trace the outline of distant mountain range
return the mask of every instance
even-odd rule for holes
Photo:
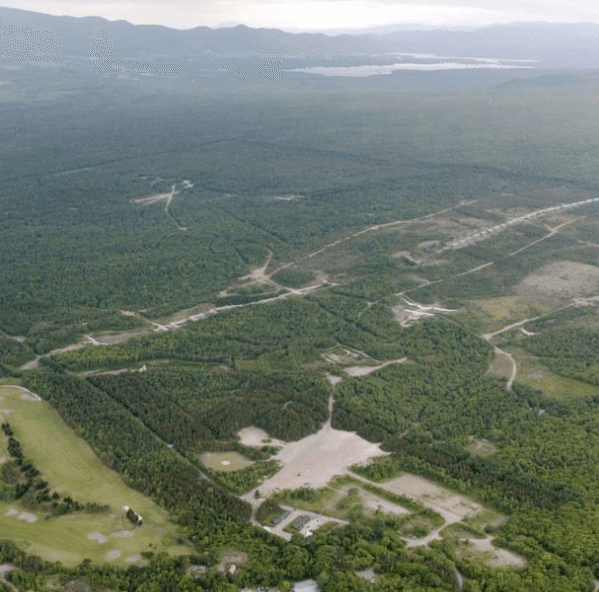
[[[253,29],[243,25],[227,28],[198,27],[183,31],[156,25],[134,25],[126,21],[109,21],[100,17],[60,17],[20,10],[0,7],[0,46],[2,61],[59,61],[64,58],[88,58],[111,60],[141,60],[157,62],[210,63],[261,56],[302,59],[307,66],[312,61],[331,60],[353,56],[371,56],[393,61],[392,52],[427,54],[465,58],[476,57],[535,60],[538,68],[599,68],[599,24],[591,23],[564,24],[522,23],[499,25],[473,30],[401,30],[378,33],[327,35],[320,33],[290,33],[275,29]]]

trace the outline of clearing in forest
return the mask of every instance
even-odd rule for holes
[[[599,396],[599,387],[575,379],[562,376],[554,372],[542,363],[538,358],[527,353],[518,348],[514,347],[510,349],[518,364],[518,381],[540,390],[549,397],[563,401],[567,401],[580,397],[584,397]]]
[[[546,265],[536,270],[521,281],[515,289],[517,295],[534,300],[542,305],[555,306],[575,297],[581,298],[596,295],[599,291],[599,267],[587,264],[564,260]]]
[[[487,375],[507,380],[511,378],[513,369],[513,365],[511,360],[506,353],[495,347],[494,356],[489,368],[487,371]]]
[[[34,510],[22,508],[19,501],[0,502],[0,522],[9,528],[3,535],[26,547],[29,553],[36,554],[50,561],[60,561],[67,565],[76,565],[86,557],[100,563],[105,561],[107,552],[120,549],[121,555],[113,560],[117,564],[124,564],[126,558],[147,550],[152,543],[157,551],[165,551],[170,554],[184,554],[190,552],[188,546],[174,545],[174,539],[178,538],[179,530],[169,519],[168,514],[148,498],[125,485],[118,474],[104,465],[85,441],[76,435],[47,402],[33,400],[23,388],[1,388],[2,407],[10,410],[2,420],[9,422],[16,438],[20,442],[23,453],[41,473],[41,477],[48,482],[51,491],[70,497],[81,504],[89,502],[111,506],[107,513],[94,514],[79,512],[45,519],[45,515]],[[126,504],[143,516],[144,525],[133,529],[123,509]],[[132,532],[132,536],[122,537],[124,531]],[[28,514],[37,517],[35,523]]]
[[[531,299],[527,299],[516,296],[504,296],[499,297],[480,299],[475,299],[468,301],[466,305],[469,309],[469,313],[479,320],[482,325],[482,330],[486,332],[493,332],[511,323],[538,316],[547,311]]]
[[[478,438],[474,436],[469,436],[469,444],[465,447],[468,451],[477,456],[488,456],[493,454],[498,451],[497,447],[485,439],[483,438]]]
[[[280,461],[283,467],[279,472],[258,487],[263,496],[267,496],[279,489],[296,489],[303,486],[318,488],[324,487],[335,475],[343,474],[350,465],[364,463],[371,457],[390,454],[381,450],[378,444],[371,443],[352,432],[333,429],[328,420],[321,430],[298,441],[286,443],[278,441],[275,445],[281,445],[282,449],[273,458]],[[250,442],[245,430],[239,433],[244,444]]]
[[[236,451],[228,451],[226,452],[207,452],[200,455],[201,462],[207,467],[216,471],[229,472],[239,470],[245,468],[255,463]]]

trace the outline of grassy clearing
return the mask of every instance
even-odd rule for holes
[[[487,375],[499,378],[508,380],[511,376],[512,370],[512,365],[510,360],[504,353],[500,352],[501,353],[495,352],[493,359],[491,363],[487,372]]]
[[[462,520],[462,524],[466,525],[478,532],[482,530],[492,531],[498,529],[506,523],[508,519],[506,516],[494,510],[489,509],[485,509],[477,514],[468,516]]]
[[[254,462],[237,452],[233,451],[228,451],[226,452],[209,452],[203,453],[200,457],[202,464],[211,469],[224,472],[230,472],[243,469],[254,464]],[[224,462],[230,462],[226,465],[222,464]]]
[[[223,572],[227,571],[233,565],[240,566],[248,561],[248,554],[244,552],[235,550],[222,551],[219,557],[219,562],[218,569]]]
[[[483,331],[490,332],[497,330],[509,324],[528,318],[535,317],[547,311],[538,304],[532,301],[516,296],[505,296],[485,299],[474,299],[467,302],[466,305],[469,310],[480,323]]]
[[[460,522],[462,523],[455,523],[448,525],[442,529],[440,534],[445,538],[451,537],[461,539],[477,538],[478,539],[484,539],[488,536],[483,531],[470,525]]]
[[[513,348],[510,352],[515,357],[518,367],[518,374],[516,380],[537,389],[541,390],[547,396],[564,402],[581,397],[594,396],[599,396],[599,387],[582,382],[574,379],[561,376],[553,372],[548,368],[537,358],[526,353],[519,349]]]
[[[18,503],[0,503],[0,512],[4,525],[9,524],[9,529],[0,528],[0,537],[8,537],[23,543],[31,551],[49,560],[59,560],[66,564],[75,564],[88,557],[94,561],[103,562],[107,551],[114,549],[121,549],[121,557],[114,563],[126,563],[124,558],[146,550],[163,550],[174,554],[189,552],[188,547],[175,547],[172,541],[178,538],[178,529],[169,519],[168,514],[148,498],[126,486],[117,473],[103,465],[87,443],[66,426],[56,411],[43,401],[33,402],[21,399],[22,390],[2,388],[0,394],[4,399],[1,407],[12,409],[6,417],[21,445],[25,457],[31,459],[53,491],[70,496],[81,503],[92,502],[110,505],[111,511],[106,514],[96,515],[81,513],[46,519],[40,516],[38,522],[30,524],[13,516],[5,516],[6,511],[12,508],[23,511]],[[140,528],[132,530],[123,510],[125,504],[143,516],[144,525]],[[95,531],[108,538],[108,542],[102,545],[87,536]],[[115,537],[113,533],[128,529],[134,533],[132,537],[123,538]]]
[[[479,439],[473,436],[468,437],[470,441],[466,448],[467,450],[473,454],[479,456],[488,456],[495,453],[499,449],[485,439]]]
[[[301,510],[305,510],[326,515],[343,520],[351,521],[366,516],[372,516],[378,510],[388,514],[405,514],[407,505],[398,503],[398,496],[389,493],[354,479],[349,476],[333,478],[326,487],[316,490],[310,490],[303,488],[293,491],[285,490],[275,495],[274,499],[278,502]]]
[[[431,518],[421,514],[414,514],[405,519],[398,531],[398,534],[403,537],[408,537],[421,538],[426,536],[431,533],[434,528],[439,525]]]

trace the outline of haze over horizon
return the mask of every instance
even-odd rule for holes
[[[599,23],[599,15],[593,0],[574,0],[566,5],[558,0],[458,0],[458,4],[449,0],[416,0],[409,2],[394,0],[207,0],[198,6],[194,0],[174,0],[166,5],[156,0],[135,0],[123,2],[116,0],[93,0],[89,2],[77,0],[49,0],[40,4],[39,0],[5,0],[2,6],[54,15],[80,17],[97,16],[112,20],[126,20],[133,24],[154,24],[182,30],[203,26],[214,27],[242,24],[256,28],[276,28],[296,32],[338,32],[380,27],[462,28],[478,28],[492,25],[522,22],[572,23],[581,22]]]

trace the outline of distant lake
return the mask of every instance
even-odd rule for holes
[[[319,66],[303,68],[290,69],[289,72],[301,72],[326,76],[359,77],[378,75],[388,75],[397,70],[435,71],[440,70],[475,69],[531,69],[536,60],[469,57],[457,57],[437,56],[433,54],[423,54],[394,52],[389,55],[401,56],[412,60],[390,64],[364,65],[343,67],[327,66]]]

